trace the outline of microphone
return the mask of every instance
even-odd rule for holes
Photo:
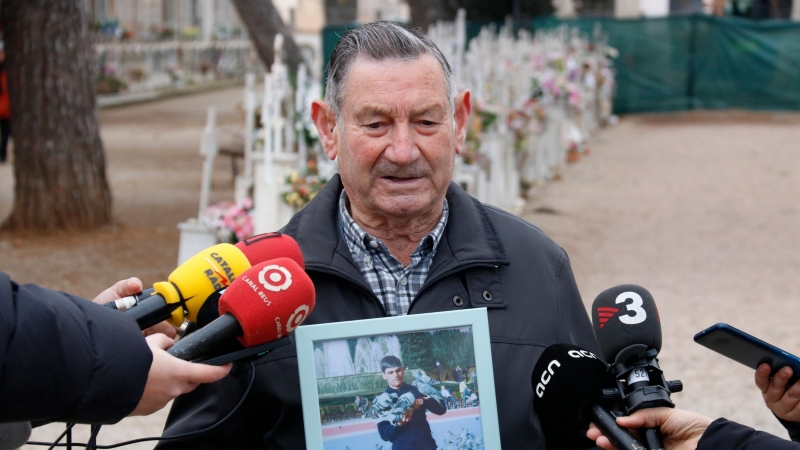
[[[233,245],[243,252],[253,266],[260,263],[279,257],[285,257],[294,260],[300,267],[304,269],[304,260],[301,249],[295,240],[291,236],[277,232],[269,232],[246,238]]]
[[[243,346],[249,348],[279,339],[290,334],[311,312],[315,304],[315,290],[312,281],[299,265],[293,260],[288,258],[278,258],[258,264],[247,270],[226,289],[219,299],[219,318],[179,341],[167,352],[176,357],[186,360],[194,360],[223,343],[236,337]]]
[[[139,294],[107,303],[106,305],[118,310],[121,304],[127,313],[136,319],[141,329],[146,329],[164,320],[170,320],[171,324],[177,327],[183,323],[184,317],[191,322],[196,322],[209,311],[211,316],[207,323],[217,318],[218,300],[221,291],[225,289],[232,280],[222,276],[217,283],[206,285],[206,289],[199,292],[191,301],[184,304],[167,301],[165,297],[154,292],[154,289],[148,289]],[[245,239],[234,245],[221,244],[229,254],[238,250],[248,263],[237,268],[233,276],[256,264],[277,257],[289,257],[304,268],[304,263],[301,250],[293,237],[279,233],[266,233]],[[178,292],[187,296],[180,286],[210,280],[209,267],[199,266],[189,266],[189,262],[197,259],[196,255],[184,263],[170,275],[169,281],[173,281],[173,276],[180,279]],[[205,253],[214,260],[212,249],[219,249],[219,244],[203,251],[197,255]],[[215,261],[220,267],[214,272],[224,276],[224,262]],[[242,258],[237,257],[234,259],[241,263]],[[183,269],[179,276],[175,274]],[[198,267],[201,271],[193,272]],[[185,307],[179,311],[180,306]]]
[[[276,232],[269,232],[243,239],[234,245],[246,255],[252,266],[280,257],[287,257],[295,261],[304,270],[304,259],[299,246],[291,236]],[[219,300],[222,290],[211,294],[200,308],[197,314],[197,319],[192,329],[187,330],[187,335],[197,329],[204,327],[219,317]]]
[[[240,274],[252,266],[246,256],[241,250],[230,244],[217,244],[198,253],[183,263],[170,274],[167,281],[154,283],[152,295],[142,300],[124,312],[136,320],[142,330],[165,320],[177,327],[181,325],[185,319],[195,321],[198,310],[211,294],[226,287]]]
[[[662,343],[662,337],[660,319],[656,305],[651,294],[645,288],[635,285],[622,285],[605,290],[598,295],[592,306],[592,317],[594,331],[602,356],[610,363],[616,382],[615,396],[622,402],[626,415],[641,409],[660,407],[675,407],[669,394],[682,391],[683,385],[679,380],[666,381],[657,359]],[[651,450],[663,449],[663,440],[658,429],[647,429],[644,434],[647,448]]]
[[[595,443],[584,436],[589,427],[589,422],[593,422],[614,445],[618,449],[644,450],[643,446],[626,430],[618,426],[614,417],[603,404],[614,398],[613,392],[614,380],[605,363],[592,353],[574,345],[566,344],[554,344],[545,349],[537,362],[532,375],[532,384],[535,393],[533,403],[534,409],[539,417],[546,440],[548,450],[571,450],[595,448]]]

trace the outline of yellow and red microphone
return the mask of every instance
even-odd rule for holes
[[[242,273],[223,293],[219,300],[219,317],[204,327],[177,342],[168,352],[174,356],[186,360],[196,359],[221,344],[234,338],[247,348],[277,340],[290,334],[313,310],[315,303],[315,291],[313,283],[300,265],[291,258],[277,258],[256,265]]]
[[[154,283],[152,295],[129,302],[124,302],[127,306],[126,312],[136,320],[142,330],[165,320],[177,327],[185,321],[196,322],[202,306],[212,299],[216,310],[216,301],[219,297],[219,292],[225,289],[243,272],[255,264],[278,257],[288,257],[302,267],[304,264],[301,251],[294,239],[287,235],[276,233],[269,233],[248,238],[234,245],[228,244],[219,244],[205,249],[183,263],[170,274],[167,281]],[[113,302],[106,305],[114,308]]]

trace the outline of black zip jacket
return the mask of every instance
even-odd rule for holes
[[[714,421],[705,432],[698,443],[697,450],[715,450],[719,449],[732,450],[800,450],[800,444],[786,440],[765,432],[761,432],[737,423],[721,418]]]
[[[596,345],[589,319],[575,283],[566,253],[537,228],[507,212],[481,204],[452,182],[447,193],[450,216],[425,283],[411,304],[408,314],[415,314],[483,307],[488,308],[495,385],[502,444],[504,448],[533,450],[546,448],[538,420],[532,408],[533,393],[530,378],[538,358],[546,347],[555,343],[573,343],[596,353]],[[343,186],[336,175],[303,210],[296,214],[283,231],[296,239],[303,252],[307,271],[316,286],[316,307],[303,324],[313,324],[383,317],[386,313],[355,265],[338,229],[338,199]],[[295,346],[285,346],[256,361],[256,381],[242,408],[223,424],[210,432],[195,437],[160,443],[158,449],[305,449],[301,399]],[[204,385],[175,400],[163,435],[171,436],[205,428],[217,422],[230,412],[242,396],[251,375],[248,363],[236,366],[234,374],[214,384]]]
[[[100,424],[115,423],[133,411],[141,399],[152,360],[152,354],[136,322],[125,314],[83,299],[37,286],[16,284],[4,273],[0,271],[0,422],[22,421],[91,423]]]

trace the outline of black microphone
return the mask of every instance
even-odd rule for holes
[[[614,415],[610,413],[605,404],[614,399],[614,380],[605,363],[592,353],[577,346],[566,344],[555,344],[548,347],[539,358],[532,374],[532,383],[534,391],[533,406],[540,420],[547,444],[547,450],[571,450],[595,448],[595,443],[584,436],[592,421],[618,449],[644,450],[643,446],[626,430],[618,426]]]
[[[682,391],[683,387],[679,380],[666,381],[658,362],[657,356],[661,350],[662,340],[660,319],[656,305],[651,294],[645,288],[635,285],[622,285],[605,290],[599,294],[592,305],[593,328],[602,356],[609,362],[615,376],[617,386],[615,394],[622,404],[627,415],[641,409],[660,407],[675,407],[669,394]],[[663,440],[658,429],[647,429],[644,434],[647,448],[651,450],[663,449]]]
[[[144,330],[161,322],[169,318],[174,310],[182,306],[181,303],[168,303],[162,295],[154,294],[142,300],[141,300],[133,307],[124,311],[126,315],[135,319],[141,330]]]

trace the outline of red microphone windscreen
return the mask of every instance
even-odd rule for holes
[[[230,313],[237,319],[244,333],[238,339],[246,348],[272,341],[288,335],[311,313],[315,304],[315,289],[311,280],[301,267],[291,258],[276,258],[256,265],[242,273],[225,291],[219,300],[219,315]]]
[[[302,253],[298,244],[292,237],[281,233],[273,232],[256,235],[242,240],[234,245],[243,252],[252,266],[272,259],[284,257],[294,260],[300,267],[304,269],[304,261]]]

